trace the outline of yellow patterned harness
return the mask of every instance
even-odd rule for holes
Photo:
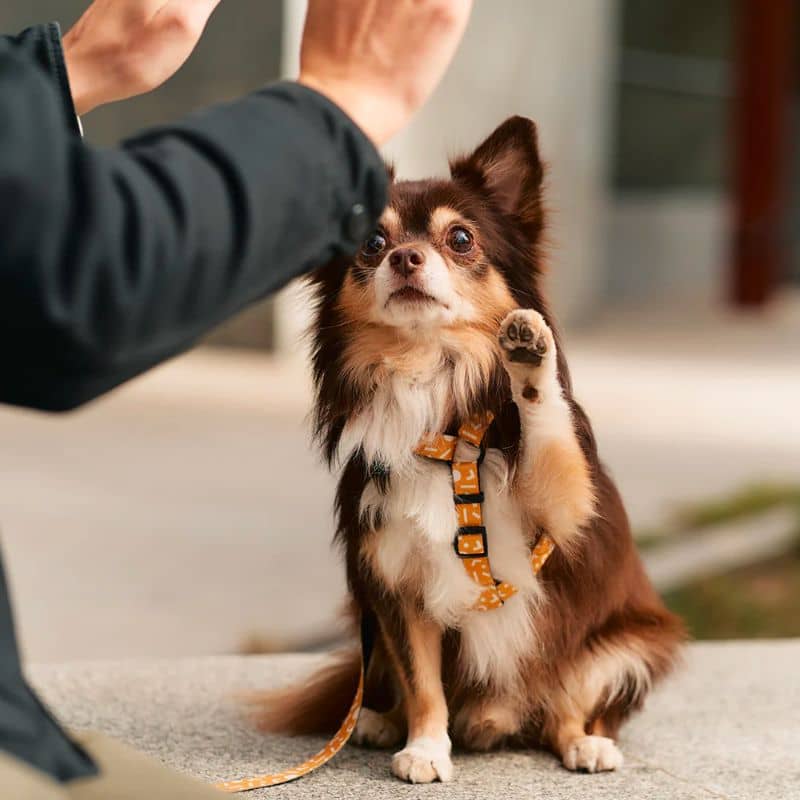
[[[496,580],[492,574],[489,560],[487,535],[483,520],[482,507],[484,496],[481,489],[479,468],[484,454],[483,439],[493,419],[491,413],[482,416],[473,418],[460,427],[457,436],[442,434],[430,434],[423,438],[414,452],[419,456],[448,463],[451,470],[455,508],[459,527],[454,540],[454,548],[467,573],[481,588],[480,596],[472,608],[476,611],[495,610],[518,591],[509,582]],[[368,630],[368,626],[362,622],[362,657],[358,687],[346,717],[336,734],[318,753],[299,765],[284,771],[246,779],[217,783],[216,787],[226,792],[235,793],[291,782],[315,770],[329,761],[341,750],[350,738],[355,727],[362,704],[366,668],[372,648],[373,633]],[[541,534],[533,547],[530,560],[534,574],[538,573],[554,549],[554,543],[547,534]],[[475,454],[475,459],[455,461],[459,442],[467,443]]]
[[[481,416],[472,418],[459,428],[458,435],[432,434],[424,438],[415,450],[416,455],[449,463],[451,469],[454,500],[459,527],[454,542],[455,554],[461,559],[467,574],[483,589],[472,610],[484,611],[496,609],[517,592],[516,588],[508,582],[497,580],[492,575],[489,558],[487,534],[483,522],[482,507],[484,496],[481,490],[479,467],[484,455],[483,439],[493,419],[491,412]],[[534,574],[538,573],[554,549],[554,543],[548,535],[541,534],[535,544],[531,554],[531,564]],[[466,442],[475,455],[470,461],[455,460],[459,442]]]

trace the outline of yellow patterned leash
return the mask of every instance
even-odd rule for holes
[[[237,793],[289,783],[314,771],[325,764],[338,754],[350,739],[356,724],[362,706],[366,671],[374,644],[374,622],[364,617],[361,624],[361,662],[358,686],[349,710],[342,724],[331,740],[317,753],[302,763],[286,770],[254,777],[222,782],[215,784],[216,788],[228,793]]]

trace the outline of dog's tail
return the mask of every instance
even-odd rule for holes
[[[252,694],[244,698],[252,719],[257,727],[264,732],[302,735],[334,733],[345,718],[357,689],[361,667],[360,647],[335,653],[330,662],[303,682],[283,689]]]

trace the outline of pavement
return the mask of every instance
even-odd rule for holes
[[[12,584],[24,653],[34,661],[199,656],[237,652],[252,635],[274,649],[293,649],[331,637],[345,585],[339,558],[331,551],[333,479],[310,447],[306,417],[311,401],[305,364],[252,353],[204,348],[174,361],[74,414],[50,416],[10,409],[0,410],[0,532]],[[601,455],[617,479],[637,529],[660,524],[676,505],[723,494],[753,480],[797,481],[800,474],[800,369],[800,304],[793,303],[757,317],[646,315],[616,314],[565,337],[577,393],[595,425]]]
[[[618,800],[623,797],[656,800],[771,800],[800,799],[800,683],[797,679],[800,640],[762,642],[701,643],[689,647],[685,666],[652,695],[644,711],[623,728],[620,744],[627,761],[620,772],[592,775],[569,773],[549,754],[520,751],[477,755],[455,754],[456,781],[446,785],[406,786],[389,775],[389,753],[346,747],[334,760],[314,774],[286,786],[250,792],[242,797],[338,798],[436,798],[442,800],[542,798],[548,800]],[[100,730],[162,760],[166,765],[209,782],[257,775],[294,765],[316,751],[325,741],[318,738],[265,737],[251,730],[238,713],[233,697],[239,690],[273,687],[298,678],[317,663],[317,656],[268,656],[37,665],[29,670],[33,682],[64,723],[73,728]]]

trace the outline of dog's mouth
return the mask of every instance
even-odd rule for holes
[[[413,286],[408,285],[394,291],[389,297],[387,303],[395,300],[402,302],[416,304],[421,304],[440,303],[437,299],[431,295]]]

